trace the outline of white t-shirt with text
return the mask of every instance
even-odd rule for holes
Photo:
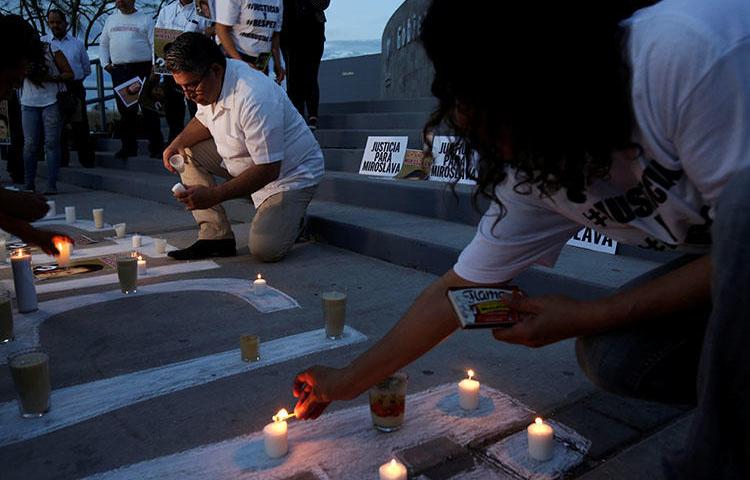
[[[216,7],[216,23],[232,27],[232,35],[236,49],[240,52],[252,56],[257,56],[263,53],[271,52],[273,33],[281,31],[283,14],[283,0],[221,0]]]

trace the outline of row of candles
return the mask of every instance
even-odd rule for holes
[[[288,453],[288,426],[287,421],[295,416],[295,414],[289,414],[286,409],[282,409],[272,417],[273,421],[264,427],[263,431],[265,451],[270,458],[280,458]],[[528,453],[531,458],[538,461],[546,461],[552,458],[554,449],[554,428],[537,416],[534,422],[527,427]],[[474,378],[474,371],[468,370],[468,378],[459,381],[458,386],[459,407],[465,410],[470,411],[478,408],[480,401],[480,383]],[[395,459],[395,458],[379,467],[379,480],[407,480],[407,467]]]

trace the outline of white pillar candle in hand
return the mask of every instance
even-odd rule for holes
[[[253,292],[259,295],[267,293],[267,284],[266,280],[261,277],[259,273],[253,283]]]
[[[180,181],[173,186],[171,190],[174,193],[172,194],[182,193],[186,191],[186,188]]]
[[[391,461],[380,466],[379,471],[379,480],[407,480],[407,470],[405,466],[393,458]]]
[[[174,168],[177,173],[181,174],[185,171],[185,166],[184,157],[179,154],[175,154],[170,157],[168,161],[169,161],[170,165]]]
[[[126,230],[126,224],[124,223],[120,223],[114,226],[116,238],[122,238],[125,236]]]
[[[18,311],[22,313],[32,312],[38,309],[37,302],[37,296],[34,283],[31,265],[31,254],[29,250],[22,248],[13,251],[11,255],[11,260],[14,285]]]
[[[274,418],[274,421],[266,425],[263,430],[265,451],[268,457],[273,458],[278,458],[287,454],[288,450],[288,443],[287,422],[284,420],[288,417],[288,413],[285,409],[281,409]]]
[[[166,253],[166,247],[167,243],[166,239],[162,238],[158,238],[154,239],[155,250],[157,254],[162,254]]]
[[[54,200],[50,200],[46,202],[49,208],[47,214],[46,213],[46,218],[54,217],[56,214],[56,203]]]
[[[528,451],[531,458],[541,461],[546,461],[553,457],[554,443],[554,429],[548,424],[543,422],[541,418],[536,418],[534,423],[528,426],[527,430],[528,446]]]
[[[468,370],[468,378],[463,380],[458,384],[459,396],[459,405],[464,410],[474,410],[479,406],[480,392],[480,383],[472,378],[474,375],[474,370]]]
[[[94,222],[95,228],[100,229],[104,228],[104,209],[100,208],[97,208],[92,210],[92,214]]]
[[[142,239],[141,235],[135,233],[132,237],[132,247],[135,248],[140,248],[142,244]]]
[[[67,224],[71,224],[75,223],[76,219],[76,210],[74,206],[66,206],[65,209],[65,219]]]
[[[53,237],[53,240],[55,247],[59,252],[56,256],[58,266],[63,267],[67,267],[70,263],[70,259],[73,249],[73,244],[63,237]]]
[[[147,273],[147,265],[146,261],[142,256],[138,256],[137,266],[138,274],[139,276],[148,274]]]

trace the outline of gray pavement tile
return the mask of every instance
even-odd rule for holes
[[[631,443],[638,439],[640,435],[638,431],[620,422],[589,408],[584,403],[577,403],[556,413],[553,417],[555,421],[560,422],[574,429],[593,443],[587,455],[594,459],[601,459]]]
[[[670,405],[648,401],[623,397],[601,391],[594,394],[585,401],[586,406],[600,413],[618,420],[643,433],[650,432],[681,415],[692,407],[684,405]]]
[[[450,478],[445,476],[447,472],[439,473],[437,468],[449,463],[453,464],[447,471],[452,472],[466,470],[472,467],[474,463],[468,450],[447,437],[439,437],[394,453],[408,469],[411,475],[425,474],[430,478],[434,478],[439,475],[443,478]]]

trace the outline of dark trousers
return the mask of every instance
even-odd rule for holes
[[[750,202],[750,168],[736,175],[726,187],[719,200],[712,232],[712,306],[674,314],[673,318],[594,336],[579,338],[576,344],[576,351],[581,368],[596,385],[618,394],[671,403],[691,403],[697,405],[687,445],[676,445],[682,452],[665,460],[666,475],[674,479],[750,479],[750,412],[747,407],[750,403],[750,350],[747,346],[750,341],[750,248],[746,242],[750,232],[750,219],[745,212]],[[678,265],[670,265],[663,268],[659,275]]]
[[[318,72],[325,44],[324,23],[311,21],[309,22],[301,22],[289,27],[289,30],[282,32],[281,45],[287,72],[287,91],[289,98],[303,117],[307,114],[307,118],[318,116],[319,95]]]
[[[139,108],[138,103],[127,108],[116,94],[117,107],[121,118],[119,131],[123,150],[129,154],[133,155],[137,154],[138,112]],[[137,63],[114,65],[111,74],[114,87],[137,76],[145,81],[150,76],[152,66],[150,61]],[[155,112],[147,109],[143,109],[143,130],[149,141],[149,149],[152,154],[160,153],[163,146],[163,138],[161,132],[159,115]]]
[[[79,163],[85,167],[93,167],[95,163],[94,152],[91,142],[88,118],[86,104],[86,91],[82,80],[67,83],[67,88],[79,101],[78,111],[68,118],[63,119],[66,125],[63,126],[61,140],[61,166],[69,166],[69,141],[72,140],[73,147],[78,153]],[[70,127],[70,134],[68,131],[68,124]]]
[[[24,137],[21,114],[21,105],[15,90],[10,95],[8,99],[8,108],[10,135],[11,144],[7,148],[7,170],[13,183],[23,184],[25,182],[23,153],[24,143]]]
[[[184,129],[185,121],[186,103],[188,112],[192,119],[197,111],[197,105],[185,97],[182,91],[176,84],[172,76],[165,75],[163,79],[163,87],[165,95],[165,104],[164,106],[166,119],[169,129],[169,143]]]

